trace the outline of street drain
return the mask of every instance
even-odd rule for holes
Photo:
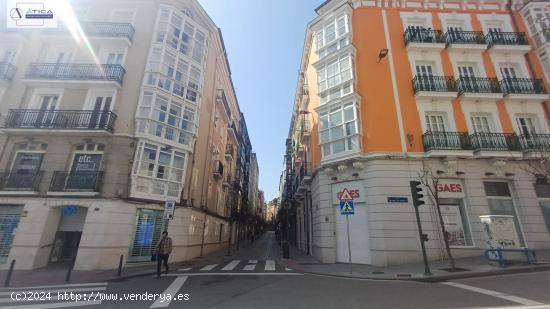
[[[382,271],[373,271],[372,274],[384,274],[384,272]]]
[[[454,271],[452,268],[444,268],[439,270],[441,270],[449,272],[460,272],[469,271],[469,269],[459,268],[460,267],[455,267]]]
[[[398,274],[395,276],[400,277],[412,277],[412,275],[410,274]]]

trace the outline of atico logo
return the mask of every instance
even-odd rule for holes
[[[23,2],[19,0],[1,0],[7,2],[7,6],[8,10],[6,10],[7,16],[6,23],[8,28],[57,28],[58,17],[56,12],[58,11],[60,5],[62,5],[59,0],[35,0],[32,2]]]
[[[11,19],[16,21],[21,19],[22,17],[23,19],[23,11],[19,8],[13,8],[10,12],[10,17]]]

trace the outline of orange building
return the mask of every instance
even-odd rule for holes
[[[453,255],[459,257],[483,255],[487,241],[480,215],[506,216],[513,231],[511,247],[550,248],[550,193],[550,185],[523,166],[528,162],[536,162],[550,143],[548,120],[549,83],[520,12],[527,1],[400,0],[348,1],[328,0],[316,9],[317,17],[308,24],[287,146],[282,205],[289,208],[289,238],[300,248],[323,262],[347,262],[349,258],[345,216],[340,215],[339,199],[346,188],[354,199],[355,214],[350,217],[351,262],[382,266],[421,260],[420,244],[409,185],[424,170],[429,170],[440,179],[439,194],[440,208]],[[427,247],[430,260],[446,258],[443,238],[436,207],[426,198],[428,204],[420,209],[423,227],[428,236]]]

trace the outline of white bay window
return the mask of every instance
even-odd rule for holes
[[[352,54],[346,54],[328,63],[319,69],[317,73],[318,78],[319,94],[321,97],[326,96],[325,92],[327,91],[331,94],[336,92],[334,88],[338,87],[342,89],[337,89],[340,93],[348,91],[352,93],[352,83],[350,82],[353,78],[352,67],[353,69]]]
[[[323,156],[325,157],[342,153],[355,151],[359,150],[359,132],[358,111],[355,103],[348,103],[346,105],[332,109],[329,111],[319,113],[320,123],[319,129],[320,133],[320,143],[322,147]]]
[[[350,44],[349,31],[349,17],[345,14],[329,20],[318,29],[315,33],[316,49],[317,53],[321,59],[349,45]]]

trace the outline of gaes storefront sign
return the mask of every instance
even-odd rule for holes
[[[334,205],[339,205],[341,200],[346,198],[348,199],[352,199],[354,203],[364,203],[366,200],[366,196],[364,192],[363,185],[361,181],[353,181],[351,182],[336,183],[332,185],[332,197],[333,201],[332,201]],[[349,196],[343,196],[344,192],[348,192],[345,194]]]

